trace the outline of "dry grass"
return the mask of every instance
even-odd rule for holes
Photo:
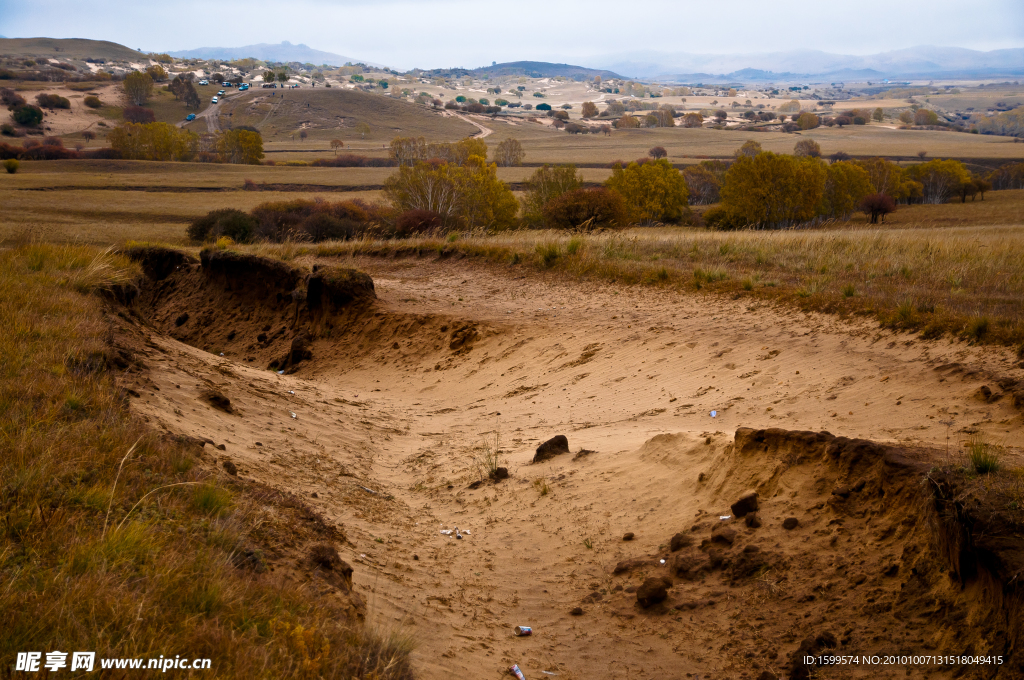
[[[538,270],[555,270],[575,278],[667,287],[684,292],[702,291],[752,300],[781,301],[803,309],[847,315],[871,315],[886,327],[922,332],[930,338],[950,334],[972,341],[1006,344],[1024,343],[1024,235],[1017,226],[933,227],[897,229],[713,232],[673,228],[634,229],[600,234],[578,235],[545,231],[519,231],[493,235],[466,234],[453,242],[447,239],[371,240],[303,245],[291,244],[250,246],[264,255],[291,258],[306,254],[333,257],[364,255],[430,255],[457,252],[494,262]],[[1024,192],[1014,192],[1018,207]]]
[[[461,120],[448,117],[396,98],[354,90],[318,87],[289,90],[272,90],[254,89],[242,96],[230,99],[222,106],[224,124],[253,126],[260,130],[265,140],[299,139],[297,134],[300,129],[306,130],[311,140],[327,141],[336,138],[359,145],[369,142],[386,143],[396,136],[425,136],[431,141],[454,141],[476,133],[477,129]],[[357,125],[364,122],[372,128],[365,136],[357,130]]]
[[[166,442],[130,416],[111,372],[110,327],[103,317],[101,300],[95,293],[136,274],[135,266],[115,255],[88,247],[30,244],[0,252],[0,570],[0,610],[5,614],[0,656],[9,660],[22,651],[91,650],[101,657],[147,657],[183,655],[211,658],[217,677],[271,677],[408,678],[408,644],[399,640],[382,640],[337,618],[315,594],[239,564],[242,557],[274,523],[261,508],[269,500],[253,498],[238,482],[225,483],[180,445]]]

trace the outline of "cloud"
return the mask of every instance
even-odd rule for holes
[[[557,4],[548,0],[514,0],[510,2],[473,2],[463,0],[296,0],[287,3],[254,1],[146,3],[64,0],[23,3],[0,0],[5,35],[96,38],[110,40],[149,51],[159,51],[288,41],[402,68],[462,66],[468,67],[513,60],[581,61],[640,48],[670,52],[723,53],[776,51],[803,48],[860,54],[897,49],[919,44],[955,45],[983,50],[1024,46],[1024,16],[1015,0],[975,0],[967,9],[960,0],[934,0],[927,6],[878,0],[816,5],[813,12],[791,12],[783,5],[751,0],[734,0],[727,5],[709,2],[650,0],[631,6],[609,0]]]

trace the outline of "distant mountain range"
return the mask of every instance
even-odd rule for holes
[[[1003,49],[986,52],[954,47],[919,46],[870,55],[845,55],[813,50],[797,50],[763,53],[739,54],[700,54],[641,51],[618,54],[593,59],[596,64],[631,77],[646,78],[672,78],[680,80],[720,79],[735,80],[787,80],[806,77],[826,78],[835,80],[874,79],[897,77],[986,77],[1024,75],[1024,48]]]
[[[195,49],[167,52],[174,58],[231,60],[246,58],[252,58],[264,61],[310,63],[318,65],[342,66],[348,63],[364,63],[375,67],[380,65],[351,57],[314,49],[304,44],[294,45],[287,41],[283,41],[279,44],[268,44],[264,43],[237,47],[203,47]]]
[[[454,77],[487,75],[492,77],[505,76],[524,76],[537,78],[560,77],[565,77],[577,80],[589,80],[600,75],[603,79],[623,77],[611,71],[566,64],[532,61],[515,61],[517,62],[494,63],[490,66],[469,69],[461,68],[435,69],[420,72],[426,75]]]

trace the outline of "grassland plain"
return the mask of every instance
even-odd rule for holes
[[[346,614],[343,602],[296,576],[302,555],[288,555],[289,566],[274,573],[276,561],[306,543],[345,540],[338,530],[308,520],[317,516],[300,500],[225,474],[196,445],[163,437],[130,411],[115,368],[131,371],[147,341],[109,313],[100,294],[135,277],[138,266],[99,248],[34,243],[0,252],[0,433],[4,454],[0,459],[0,510],[4,519],[0,536],[1,609],[5,614],[0,656],[13,660],[18,651],[93,650],[100,657],[151,657],[179,654],[211,659],[217,677],[337,677],[408,678],[408,641],[376,636]]]
[[[434,252],[439,247],[495,259],[530,263],[575,275],[789,301],[802,307],[876,315],[883,324],[935,333],[948,332],[994,342],[1017,343],[1024,341],[1024,237],[1024,191],[988,192],[983,202],[901,206],[882,229],[871,229],[859,218],[806,231],[714,233],[688,228],[651,228],[585,236],[526,231],[492,235],[455,236],[452,244],[428,239],[403,242],[360,241],[326,246],[289,245],[279,252],[316,248],[337,249],[338,253]],[[331,168],[215,165],[135,162],[58,161],[24,163],[26,171],[0,179],[0,197],[7,209],[0,221],[0,241],[10,243],[31,238],[114,245],[128,240],[184,243],[186,222],[212,209],[230,207],[248,210],[260,202],[320,196],[330,201],[357,198],[380,200],[380,191],[242,191],[244,180],[274,185],[376,187],[394,170],[387,168]],[[506,168],[500,174],[507,181],[522,181],[530,168]],[[598,182],[608,175],[606,169],[585,170],[587,180]]]

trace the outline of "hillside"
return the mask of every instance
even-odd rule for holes
[[[516,61],[503,63],[475,69],[434,69],[423,73],[429,76],[458,77],[470,75],[480,76],[485,75],[492,77],[505,76],[525,76],[535,78],[560,77],[567,77],[576,80],[589,80],[597,76],[607,79],[622,78],[617,74],[611,71],[566,64],[558,64],[549,62],[529,61]]]
[[[423,107],[388,97],[355,90],[318,88],[280,91],[255,90],[251,96],[227,102],[222,112],[222,124],[235,126],[246,125],[256,127],[267,140],[287,138],[306,130],[310,140],[327,140],[339,138],[346,142],[388,142],[396,136],[423,136],[432,141],[461,139],[476,132],[475,127],[461,120],[430,111]],[[361,123],[369,124],[370,130],[365,135],[358,129]]]
[[[146,55],[123,45],[109,41],[82,39],[26,38],[16,38],[14,39],[0,39],[0,55],[13,57],[44,56],[67,59],[102,59],[116,61],[138,61],[146,59]]]

